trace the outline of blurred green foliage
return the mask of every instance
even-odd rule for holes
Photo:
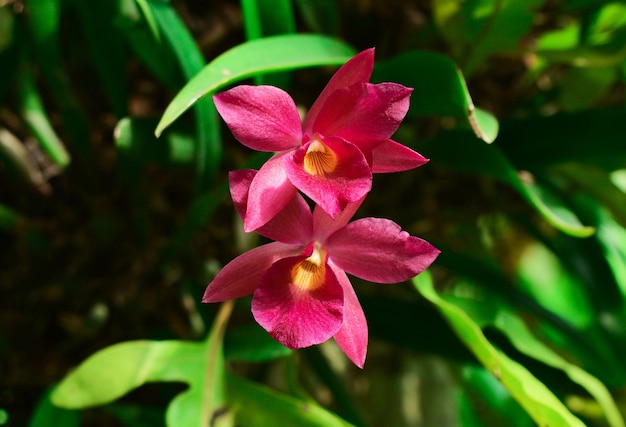
[[[0,424],[42,426],[242,425],[553,426],[623,426],[626,403],[626,119],[624,88],[626,67],[626,5],[610,0],[336,0],[221,0],[213,2],[150,0],[10,0],[0,2],[0,403]],[[257,243],[257,236],[241,234],[226,191],[228,170],[262,165],[263,159],[236,143],[220,122],[209,95],[241,82],[277,85],[289,91],[303,109],[309,107],[335,68],[361,49],[377,47],[373,82],[394,81],[414,88],[409,114],[394,138],[424,154],[432,162],[414,172],[374,177],[374,187],[358,215],[389,217],[443,251],[435,265],[412,285],[383,286],[355,283],[370,326],[370,350],[364,372],[347,365],[332,343],[293,353],[274,342],[251,319],[248,298],[237,302],[230,317],[198,302],[206,284],[227,261]]]

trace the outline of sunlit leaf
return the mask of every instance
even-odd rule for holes
[[[184,112],[201,98],[206,95],[235,82],[253,76],[257,74],[323,65],[341,65],[356,53],[352,48],[341,42],[328,37],[315,35],[298,34],[271,37],[250,41],[240,45],[222,54],[201,70],[176,96],[166,109],[155,131],[157,136]]]
[[[206,426],[212,418],[223,412],[225,399],[223,381],[224,369],[221,347],[225,324],[232,308],[232,302],[223,306],[215,321],[211,332],[205,342],[164,341],[131,341],[113,345],[92,355],[65,378],[55,390],[52,396],[53,403],[61,408],[74,409],[84,408],[108,403],[121,397],[130,391],[148,382],[175,381],[189,383],[189,388],[175,397],[167,408],[166,417],[168,427]]]
[[[236,416],[238,424],[245,427],[288,426],[311,427],[349,427],[351,424],[314,403],[308,400],[304,401],[280,393],[268,388],[233,375],[228,375],[227,380],[229,399]]]
[[[557,426],[584,427],[583,423],[571,413],[559,399],[542,383],[524,367],[510,358],[495,347],[488,341],[480,329],[464,311],[441,298],[434,289],[428,274],[421,273],[414,281],[415,288],[439,309],[459,336],[487,369],[497,378],[535,421],[538,425]]]

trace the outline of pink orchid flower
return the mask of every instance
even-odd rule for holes
[[[424,240],[411,236],[391,220],[376,218],[364,218],[348,223],[362,201],[349,203],[344,211],[332,218],[317,206],[313,212],[298,192],[278,215],[256,231],[260,234],[275,241],[258,247],[239,256],[226,265],[208,286],[202,301],[206,303],[224,301],[252,294],[252,313],[257,322],[275,339],[290,349],[302,348],[324,342],[332,337],[353,363],[362,368],[366,357],[368,334],[365,316],[346,273],[377,283],[396,283],[410,279],[424,270],[435,260],[440,251]],[[247,208],[250,189],[259,173],[253,169],[230,172],[231,194],[238,213],[243,218]]]
[[[395,83],[369,84],[374,62],[374,49],[368,49],[358,54],[338,69],[312,106],[302,125],[295,103],[287,93],[273,86],[239,86],[214,96],[216,108],[237,139],[244,145],[255,150],[277,153],[260,169],[250,188],[249,208],[244,217],[244,229],[251,232],[266,223],[286,205],[298,189],[309,197],[333,218],[349,204],[358,201],[371,190],[372,173],[404,171],[420,166],[428,160],[409,148],[390,139],[407,113],[411,89]]]

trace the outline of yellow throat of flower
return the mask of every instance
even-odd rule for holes
[[[313,253],[307,258],[293,267],[291,273],[292,283],[296,285],[301,291],[312,291],[322,286],[325,282],[326,270],[326,249],[320,246],[316,243],[313,250]]]
[[[335,153],[317,137],[314,137],[306,152],[304,159],[304,167],[305,171],[314,176],[325,176],[331,173],[336,169],[338,161]]]

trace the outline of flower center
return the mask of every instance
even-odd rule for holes
[[[326,270],[326,249],[317,243],[315,243],[312,254],[307,258],[293,267],[291,273],[292,283],[296,285],[300,290],[307,291],[312,291],[322,286],[325,282]]]
[[[312,175],[319,176],[325,176],[335,170],[337,165],[337,157],[335,153],[317,137],[314,137],[308,148],[304,158],[304,167],[305,171]]]

